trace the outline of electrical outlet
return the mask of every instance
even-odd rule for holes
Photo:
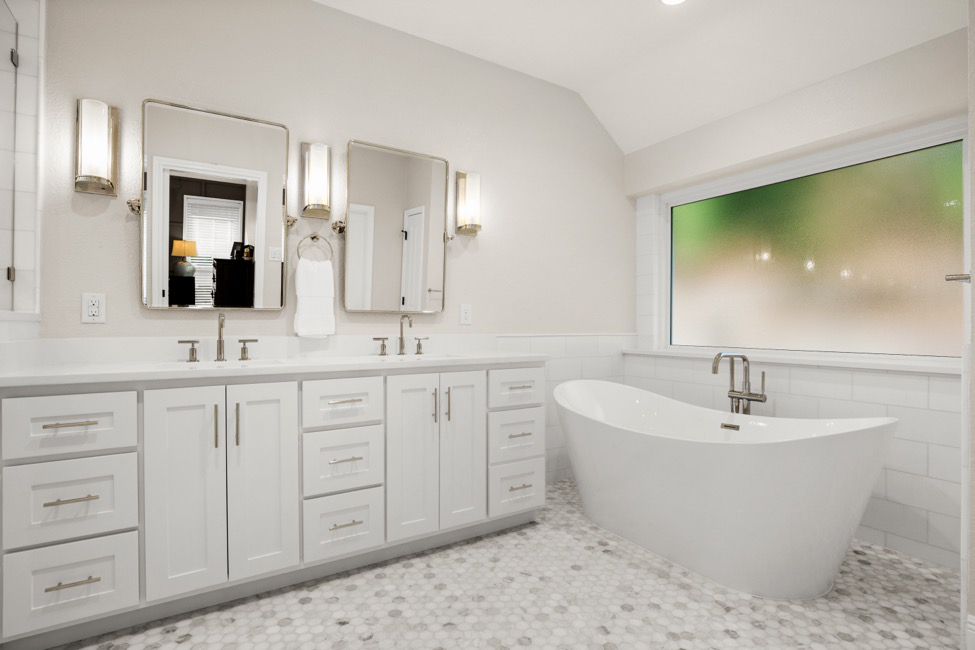
[[[275,262],[283,262],[283,249],[280,247],[268,247],[268,261]]]
[[[468,304],[460,304],[460,325],[472,325],[472,305]]]
[[[81,323],[106,323],[106,298],[105,294],[89,293],[83,293],[81,303]]]

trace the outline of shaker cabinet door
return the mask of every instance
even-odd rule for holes
[[[484,371],[443,373],[440,377],[441,399],[440,443],[440,528],[444,529],[476,522],[486,518],[487,504],[486,378]]]
[[[297,382],[279,382],[275,383],[227,386],[227,404],[228,417],[227,458],[229,580],[237,580],[295,566],[299,563],[299,443]]]
[[[215,585],[227,581],[225,386],[211,386],[144,391],[145,556],[147,601],[153,601]]]
[[[394,541],[434,532],[439,529],[439,428],[441,395],[438,374],[420,374],[414,375],[391,376],[387,380],[387,443],[386,447],[387,481],[386,489],[387,541]]]

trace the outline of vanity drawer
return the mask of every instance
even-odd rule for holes
[[[383,545],[385,540],[384,487],[377,487],[304,501],[304,559],[306,563],[319,561]]]
[[[317,496],[374,485],[382,485],[384,476],[384,429],[382,425],[377,425],[341,430],[320,431],[304,434],[303,439],[303,492],[305,497]]]
[[[489,370],[488,375],[488,409],[500,408],[516,406],[531,406],[544,404],[546,384],[544,368],[520,368],[518,369],[509,369]]]
[[[138,500],[137,453],[116,455],[24,465],[6,468],[3,473],[3,547],[7,549],[46,543],[138,526]]]
[[[60,454],[93,451],[133,446],[137,445],[137,401],[135,392],[120,392],[4,399],[2,403],[2,451],[4,459],[15,459]]]
[[[137,531],[114,535],[8,554],[3,557],[3,630],[5,638],[139,605],[139,556]]]
[[[377,423],[383,421],[384,405],[383,377],[368,377],[328,380],[304,381],[302,387],[302,425],[305,430],[327,427],[344,426],[353,424]]]
[[[491,464],[525,459],[545,455],[545,407],[540,407],[491,412],[488,415],[488,457]]]
[[[545,458],[534,459],[489,467],[489,517],[495,517],[543,506],[545,499]]]

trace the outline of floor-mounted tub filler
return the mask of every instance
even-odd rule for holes
[[[669,560],[728,587],[757,596],[779,599],[812,599],[829,592],[880,472],[887,439],[893,434],[897,419],[889,418],[811,420],[762,417],[701,408],[621,384],[586,380],[561,383],[554,393],[585,512],[594,523]]]

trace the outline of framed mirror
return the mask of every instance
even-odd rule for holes
[[[446,255],[448,164],[444,159],[369,143],[350,141],[348,147],[348,201],[346,223],[345,307],[348,312],[434,313],[443,311]]]
[[[142,284],[144,305],[154,309],[282,309],[285,289],[288,129],[280,124],[148,99],[143,104]]]

